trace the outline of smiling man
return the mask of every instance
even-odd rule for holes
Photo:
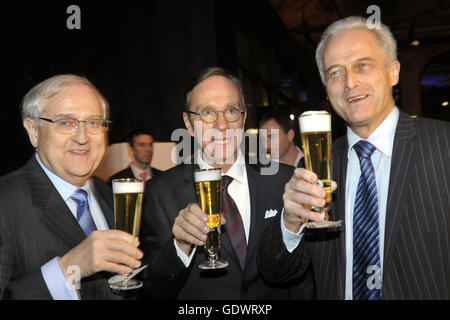
[[[320,215],[309,210],[310,206],[324,207],[325,191],[313,184],[318,176],[304,169],[297,169],[284,190],[284,217],[272,226],[260,249],[259,264],[263,275],[269,283],[285,283],[303,275],[305,263],[312,261],[318,299],[369,299],[449,299],[450,240],[450,195],[449,191],[450,171],[450,124],[446,122],[409,116],[395,105],[391,90],[399,80],[400,64],[397,60],[396,42],[387,26],[369,29],[363,17],[348,17],[334,23],[326,29],[316,50],[316,59],[322,81],[334,110],[347,122],[347,134],[333,142],[332,150],[333,191],[337,188],[330,213],[330,220],[343,220],[343,229],[305,235],[301,218],[318,220]]]
[[[0,179],[0,229],[8,231],[0,233],[0,245],[11,252],[9,257],[10,275],[3,296],[10,299],[118,299],[107,286],[108,274],[101,271],[125,273],[139,266],[142,253],[137,247],[139,243],[133,236],[121,231],[108,229],[114,226],[113,208],[111,191],[103,182],[91,176],[104,156],[107,143],[109,108],[106,100],[87,79],[73,75],[59,75],[50,78],[33,87],[23,99],[22,108],[23,125],[36,152],[24,167]]]
[[[282,197],[283,187],[292,174],[293,167],[281,164],[276,175],[261,175],[260,168],[255,168],[248,165],[240,149],[247,113],[242,87],[239,79],[227,71],[220,68],[209,68],[202,71],[193,78],[186,91],[183,118],[186,127],[200,148],[190,163],[184,163],[155,177],[146,186],[142,225],[142,237],[144,252],[150,263],[146,290],[149,297],[164,299],[288,299],[295,295],[303,299],[314,298],[312,279],[309,275],[298,281],[282,286],[269,286],[261,279],[256,262],[256,250],[269,222],[277,218],[282,208]],[[222,192],[228,194],[229,206],[223,205],[224,209],[222,223],[222,237],[220,258],[229,262],[228,268],[218,272],[201,271],[198,265],[205,261],[203,246],[209,231],[207,215],[202,211],[196,201],[194,182],[194,170],[198,169],[221,168],[223,183],[228,183]]]

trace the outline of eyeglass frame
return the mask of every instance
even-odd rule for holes
[[[79,129],[80,127],[80,123],[85,123],[85,127],[91,134],[95,134],[106,133],[111,125],[113,124],[113,121],[101,118],[92,118],[84,120],[80,120],[72,117],[63,117],[52,119],[42,117],[38,117],[38,119],[46,121],[55,124],[57,124],[58,121],[63,120],[76,120],[78,123],[76,127],[73,129]],[[91,132],[89,128],[92,128],[87,125],[87,121],[88,122],[94,120],[103,120],[106,125],[105,127],[104,125],[101,127],[106,128],[101,131],[97,133]],[[68,134],[73,132],[61,132],[59,133]],[[55,130],[57,130],[56,127]]]
[[[242,115],[246,112],[245,108],[244,110],[242,110],[238,108],[231,108],[224,111],[218,111],[208,108],[205,109],[201,110],[200,112],[196,112],[188,110],[186,112],[190,114],[194,114],[201,117],[200,118],[201,120],[206,123],[211,123],[215,122],[218,118],[218,114],[221,113],[223,113],[225,118],[228,122],[235,122],[242,118]],[[235,120],[229,121],[231,120],[226,119],[225,112],[231,109],[234,109],[240,112],[240,116]],[[210,121],[206,121],[202,119],[201,114],[202,110],[203,112],[204,110],[208,110],[212,111],[215,115],[215,116],[214,120]]]

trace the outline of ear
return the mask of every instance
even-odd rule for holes
[[[187,112],[183,112],[183,119],[185,126],[186,127],[188,131],[191,136],[194,136],[194,130],[193,125],[190,120]]]
[[[390,67],[391,81],[391,85],[394,86],[399,82],[400,63],[400,62],[396,60],[396,61],[393,62]]]
[[[289,142],[293,141],[294,137],[295,137],[295,133],[293,129],[289,129],[288,133],[287,134],[287,135]]]
[[[34,120],[30,118],[25,118],[23,122],[23,124],[28,134],[30,141],[34,148],[38,148],[39,132],[38,127]]]

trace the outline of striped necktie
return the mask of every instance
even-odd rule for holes
[[[223,186],[222,199],[222,203],[224,215],[227,221],[225,227],[227,233],[231,242],[242,269],[243,270],[245,265],[246,251],[247,245],[244,227],[241,215],[234,201],[231,197],[228,192],[228,187],[234,179],[226,175],[222,177]]]
[[[376,300],[381,298],[381,281],[379,240],[378,202],[376,185],[375,172],[370,157],[376,148],[367,141],[361,140],[353,146],[359,158],[361,170],[361,174],[357,188],[354,207],[353,226],[353,300]]]
[[[97,229],[93,220],[92,216],[90,212],[89,205],[87,197],[88,196],[87,191],[82,189],[78,189],[73,193],[71,197],[77,204],[77,220],[86,235],[89,235],[93,231]]]

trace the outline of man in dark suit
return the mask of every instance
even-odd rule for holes
[[[188,88],[186,96],[186,110],[183,114],[184,121],[190,135],[194,137],[200,148],[194,152],[193,163],[184,163],[161,174],[148,182],[144,196],[145,201],[142,224],[142,240],[145,254],[150,260],[146,289],[149,297],[167,299],[290,299],[290,288],[301,287],[302,292],[294,291],[303,298],[314,298],[312,277],[281,286],[269,286],[261,279],[256,262],[256,249],[267,225],[281,212],[283,186],[292,174],[293,168],[280,164],[278,172],[274,175],[261,175],[260,170],[246,164],[240,147],[246,116],[246,109],[240,81],[230,73],[220,68],[209,68],[197,75]],[[206,260],[203,248],[209,229],[206,223],[207,217],[196,202],[194,183],[194,170],[199,168],[206,169],[213,167],[221,169],[223,181],[231,181],[223,192],[228,192],[237,211],[233,230],[240,230],[231,236],[231,212],[225,211],[222,218],[222,237],[220,259],[228,261],[229,265],[226,269],[203,271],[198,266]],[[238,248],[234,244],[238,238],[242,246]]]
[[[130,135],[129,143],[133,151],[134,159],[130,165],[130,166],[111,176],[110,180],[122,178],[139,178],[147,181],[161,172],[161,171],[150,166],[153,155],[153,146],[154,140],[152,134],[148,131],[144,129],[135,129]]]
[[[348,124],[347,135],[336,140],[332,147],[333,190],[337,189],[330,214],[330,220],[343,220],[341,231],[305,232],[300,218],[319,220],[319,215],[307,209],[305,205],[324,206],[325,191],[312,184],[317,178],[316,174],[299,168],[285,188],[283,218],[273,225],[260,250],[258,260],[264,278],[271,283],[283,283],[302,275],[305,264],[312,260],[318,299],[450,299],[450,293],[450,214],[449,173],[450,153],[450,123],[412,117],[395,107],[391,89],[398,81],[400,65],[396,58],[395,41],[387,26],[368,30],[365,18],[350,17],[334,23],[325,31],[316,52],[316,58],[321,76],[333,108]],[[290,241],[285,235],[291,235],[296,241]]]
[[[302,150],[294,144],[295,133],[289,113],[284,111],[278,111],[274,112],[269,112],[263,115],[259,123],[259,130],[267,130],[263,136],[268,138],[262,140],[271,156],[271,159],[286,164],[296,167],[304,167],[304,156]],[[271,145],[272,137],[277,137],[278,141],[277,145],[279,149],[276,151],[272,150]],[[278,155],[274,154],[278,152]]]
[[[6,258],[7,271],[0,268],[4,299],[111,299],[118,298],[108,287],[109,272],[126,273],[139,266],[142,253],[137,247],[139,243],[133,236],[121,231],[108,229],[114,226],[111,190],[102,181],[91,177],[103,157],[106,147],[109,111],[107,102],[87,79],[73,75],[58,75],[45,80],[31,89],[24,98],[22,106],[23,124],[36,151],[26,165],[0,179],[0,230],[7,230],[0,233],[0,266]]]

